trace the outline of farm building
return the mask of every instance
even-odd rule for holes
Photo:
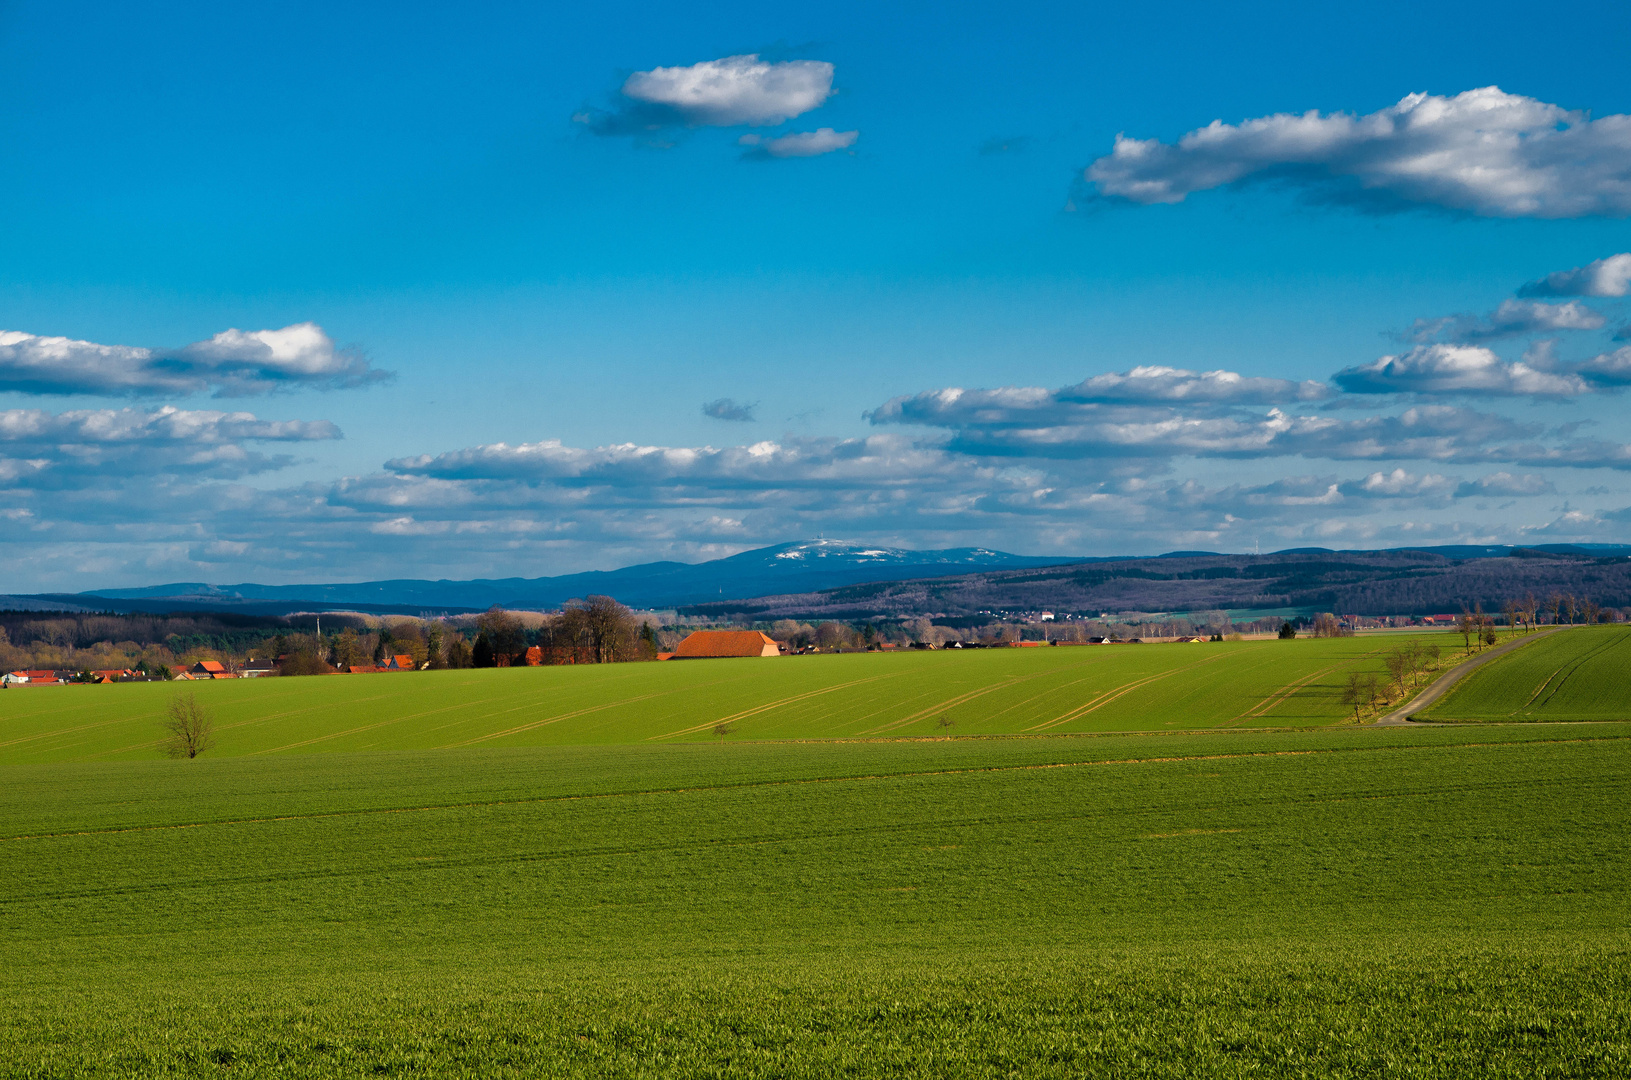
[[[780,656],[781,648],[776,641],[759,631],[695,631],[681,641],[671,659]]]

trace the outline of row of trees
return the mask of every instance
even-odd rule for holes
[[[1553,592],[1543,601],[1538,601],[1532,592],[1520,600],[1508,600],[1503,605],[1503,615],[1508,626],[1525,626],[1531,630],[1538,624],[1542,616],[1548,616],[1551,625],[1595,624],[1606,621],[1619,621],[1623,615],[1618,610],[1601,606],[1590,598],[1578,598],[1571,593]]]
[[[1374,709],[1405,698],[1416,689],[1426,676],[1438,670],[1442,653],[1438,646],[1416,641],[1400,644],[1384,657],[1385,673],[1350,671],[1343,695],[1343,703],[1354,706],[1356,722],[1364,709]]]

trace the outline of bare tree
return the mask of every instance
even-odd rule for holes
[[[164,728],[169,733],[163,744],[164,751],[172,758],[193,758],[214,747],[213,718],[208,710],[198,704],[193,693],[187,692],[176,696],[169,705]]]
[[[1354,705],[1356,722],[1358,720],[1361,706],[1374,708],[1381,693],[1382,685],[1379,676],[1373,672],[1350,672],[1343,696],[1344,703]]]
[[[1473,636],[1480,628],[1479,622],[1473,613],[1471,613],[1464,606],[1457,620],[1457,629],[1464,635],[1464,646],[1469,653],[1472,648],[1471,643]]]
[[[1368,695],[1364,682],[1365,676],[1358,672],[1349,672],[1348,681],[1343,693],[1343,703],[1352,705],[1355,710],[1355,721],[1359,719],[1361,706],[1367,703]]]
[[[1407,680],[1411,673],[1410,658],[1404,649],[1396,649],[1384,658],[1385,665],[1401,696],[1405,693]]]

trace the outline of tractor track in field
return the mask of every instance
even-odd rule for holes
[[[1370,726],[1401,726],[1413,723],[1412,714],[1430,706],[1477,668],[1526,644],[1569,628],[1553,628],[1543,629],[1495,647],[1487,652],[1464,661],[1442,674],[1417,695],[1403,705],[1375,721]]]
[[[1028,732],[1044,731],[1076,720],[1126,695],[1154,682],[1224,658],[1228,654],[1219,654],[1193,663],[1128,682],[1104,692],[1060,716],[1025,729]]]
[[[648,737],[647,741],[673,738],[700,733],[711,728],[760,715],[771,710],[834,692],[873,682],[906,674],[908,672],[891,672],[886,674],[869,677],[805,692],[752,707],[732,714],[668,733]]]

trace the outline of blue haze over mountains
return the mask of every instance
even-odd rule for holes
[[[698,564],[663,561],[621,568],[551,577],[457,581],[394,580],[357,583],[272,586],[249,583],[224,586],[184,583],[79,594],[88,604],[91,597],[142,602],[144,608],[162,608],[167,600],[184,599],[187,607],[240,608],[254,604],[303,604],[309,607],[361,606],[365,608],[484,609],[494,604],[518,608],[555,608],[568,600],[592,594],[608,595],[638,608],[666,608],[709,601],[824,589],[859,583],[933,577],[987,570],[1050,566],[1084,561],[1071,556],[1022,556],[977,547],[918,551],[822,539],[776,545]]]
[[[918,551],[820,539],[776,545],[694,565],[669,561],[553,577],[468,580],[399,580],[271,586],[252,583],[222,586],[188,583],[65,594],[0,597],[0,607],[81,610],[165,611],[202,610],[263,614],[340,610],[412,613],[485,609],[493,605],[525,609],[553,609],[571,599],[602,593],[636,608],[709,608],[723,601],[799,596],[847,587],[971,575],[1004,577],[1006,572],[1085,564],[1119,564],[1111,576],[1138,579],[1169,576],[1157,567],[1168,566],[1174,574],[1192,560],[1259,563],[1254,575],[1292,573],[1311,556],[1331,555],[1363,576],[1370,557],[1386,553],[1303,548],[1252,556],[1219,556],[1209,552],[1176,551],[1155,557],[1022,556],[980,547]],[[1499,546],[1444,546],[1414,549],[1440,568],[1486,566],[1516,552],[1550,553],[1530,570],[1549,567],[1562,588],[1577,569],[1574,561],[1624,560],[1631,552],[1631,545],[1549,545],[1528,549]],[[976,606],[1060,607],[1066,596],[1050,597],[1031,588],[1009,597],[992,594],[979,600]],[[724,603],[717,614],[742,616],[750,609]]]

